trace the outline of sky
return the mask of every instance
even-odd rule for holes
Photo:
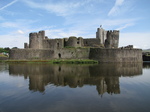
[[[25,42],[29,43],[29,33],[33,32],[37,32],[41,30],[45,30],[46,35],[49,38],[61,38],[73,36],[87,38],[96,38],[96,33],[98,26],[99,28],[101,24],[104,30],[120,30],[119,47],[130,45],[134,45],[134,48],[149,49],[150,47],[150,0],[0,0],[0,47],[10,47],[10,48],[14,47],[23,48]]]

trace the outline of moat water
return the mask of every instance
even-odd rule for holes
[[[65,64],[67,65],[49,64],[8,64],[0,63],[0,112],[150,112],[150,63],[140,64],[141,63],[123,64],[110,64],[88,65],[73,65]]]

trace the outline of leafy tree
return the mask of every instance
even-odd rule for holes
[[[10,48],[8,47],[4,48],[0,48],[0,53],[6,52],[4,53],[9,53]]]

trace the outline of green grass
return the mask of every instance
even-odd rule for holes
[[[0,54],[0,57],[6,57],[8,56],[4,55]]]
[[[60,64],[97,64],[98,62],[98,61],[86,59],[56,59],[52,60],[7,60],[4,62],[13,63],[45,63]]]

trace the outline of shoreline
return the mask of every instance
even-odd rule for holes
[[[54,59],[50,60],[0,60],[0,62],[13,63],[44,63],[59,64],[98,64],[98,61],[94,60],[86,59]]]

